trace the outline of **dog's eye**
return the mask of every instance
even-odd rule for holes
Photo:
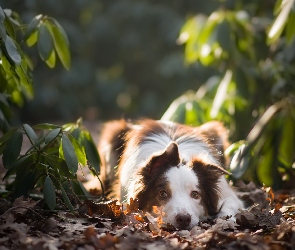
[[[198,199],[199,197],[199,193],[196,191],[192,191],[191,193],[191,197],[195,199]]]
[[[168,193],[164,190],[161,190],[159,193],[159,197],[162,199],[166,199],[168,197]]]

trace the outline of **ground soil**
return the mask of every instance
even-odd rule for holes
[[[132,249],[269,249],[295,249],[295,192],[291,191],[274,193],[270,188],[259,189],[252,183],[246,184],[239,182],[238,186],[240,197],[251,207],[241,211],[233,218],[224,217],[201,222],[190,230],[179,230],[168,225],[161,224],[161,214],[155,217],[138,210],[136,201],[131,200],[129,204],[124,206],[115,201],[96,202],[88,200],[76,205],[76,209],[74,214],[67,211],[60,202],[58,210],[52,211],[44,209],[44,200],[25,199],[21,197],[13,202],[0,198],[0,250],[9,249]]]

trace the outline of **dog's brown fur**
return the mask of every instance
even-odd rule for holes
[[[111,194],[112,197],[120,197],[120,188],[118,184],[118,180],[120,169],[120,165],[122,165],[133,151],[132,147],[133,147],[142,143],[144,139],[152,133],[158,134],[162,133],[166,133],[163,127],[163,124],[156,123],[152,120],[142,120],[137,123],[144,127],[137,131],[136,126],[123,119],[108,122],[104,124],[101,134],[100,142],[98,148],[101,158],[102,165],[101,178],[107,192]],[[192,137],[201,139],[211,145],[211,154],[215,156],[220,162],[223,167],[225,167],[226,161],[223,153],[228,144],[227,138],[228,132],[220,122],[216,121],[212,121],[198,127],[189,127],[184,125],[178,124],[177,127],[171,127],[171,138],[173,141],[185,134],[187,134],[189,128]],[[107,156],[104,152],[109,145],[112,147],[107,149],[108,152],[116,152],[112,155]],[[109,160],[105,158],[109,156]]]
[[[126,120],[122,119],[120,120],[116,120],[108,122],[104,124],[102,129],[98,149],[101,159],[101,173],[100,177],[107,193],[108,193],[112,196],[118,196],[119,191],[117,173],[116,169],[119,163],[120,158],[124,150],[125,144],[125,137],[127,132],[131,130],[131,125]],[[108,154],[112,152],[112,154]]]

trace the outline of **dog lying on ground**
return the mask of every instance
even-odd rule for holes
[[[191,127],[171,122],[148,120],[142,120],[135,125],[122,120],[108,122],[103,129],[99,146],[99,151],[103,165],[102,176],[105,185],[112,186],[117,178],[119,184],[115,194],[122,202],[134,198],[139,200],[139,209],[149,212],[153,212],[153,206],[159,207],[163,215],[162,219],[164,223],[171,224],[179,229],[190,229],[200,221],[209,217],[234,216],[243,205],[225,179],[224,175],[229,173],[223,168],[225,164],[224,149],[228,146],[227,132],[221,123],[215,121],[207,123],[199,127]],[[118,166],[117,172],[115,166]]]

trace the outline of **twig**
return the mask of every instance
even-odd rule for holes
[[[283,246],[291,247],[293,245],[285,241],[271,241],[270,244],[277,244]]]
[[[69,185],[69,187],[72,192],[72,194],[76,200],[79,204],[80,205],[82,205],[82,203],[74,191],[72,187],[71,182],[69,178],[67,178]]]
[[[27,207],[21,206],[15,206],[17,207],[13,207],[9,209],[0,216],[0,218],[4,218],[4,216],[8,213],[12,211],[20,208],[25,209],[27,209],[34,213],[38,216],[43,220],[45,220],[45,218],[43,217],[38,213],[32,209]]]
[[[104,186],[101,180],[97,174],[96,176],[98,179],[100,183],[102,191],[102,197],[104,201],[106,198],[105,193]]]
[[[99,177],[99,176],[94,168],[90,165],[88,165],[88,166],[91,171],[98,179],[100,183],[101,187],[102,195],[102,199],[105,200],[106,200],[105,191],[104,186],[100,178]]]

